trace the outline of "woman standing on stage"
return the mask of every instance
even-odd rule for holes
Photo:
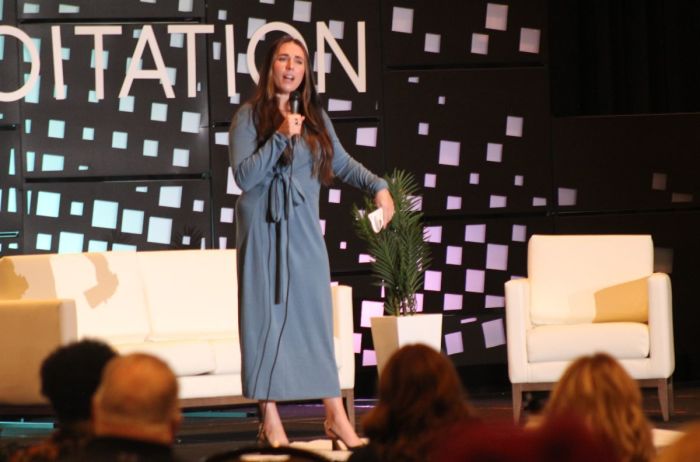
[[[373,174],[349,155],[339,142],[330,120],[321,107],[312,79],[308,54],[302,42],[289,36],[283,36],[273,43],[262,66],[255,95],[235,113],[230,132],[230,159],[235,180],[242,191],[236,205],[236,236],[243,387],[244,396],[260,401],[261,417],[260,439],[273,444],[288,444],[275,401],[323,398],[326,412],[325,428],[327,436],[342,440],[348,447],[361,444],[346,415],[342,404],[332,337],[332,316],[329,261],[319,221],[319,197],[321,185],[329,185],[334,176],[375,196],[375,204],[383,209],[385,225],[391,220],[395,207],[385,181]]]

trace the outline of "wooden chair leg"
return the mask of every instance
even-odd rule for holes
[[[662,415],[664,422],[669,420],[670,403],[669,396],[669,383],[667,379],[660,379],[657,381],[658,395]]]
[[[673,381],[672,377],[669,377],[668,382],[669,404],[669,412],[672,416],[675,412],[674,396]]]
[[[522,411],[522,396],[523,388],[521,384],[512,384],[512,394],[513,416],[515,424],[519,423],[521,411]]]

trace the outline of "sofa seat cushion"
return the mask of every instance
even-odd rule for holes
[[[535,327],[527,332],[527,352],[529,362],[569,361],[583,355],[589,355],[595,352],[606,352],[619,359],[633,359],[644,358],[649,355],[649,330],[647,324],[630,322],[618,322],[614,323],[589,323],[569,325],[545,325]]]
[[[179,377],[213,373],[217,367],[215,355],[215,350],[210,342],[203,340],[179,341],[174,341],[130,343],[112,345],[120,354],[139,353],[151,354],[163,360],[172,368],[175,375]]]
[[[241,355],[240,346],[238,338],[229,338],[227,339],[218,339],[210,340],[209,343],[214,355],[216,368],[211,372],[214,374],[241,374]]]
[[[240,374],[225,374],[221,375],[207,375],[183,377],[178,377],[179,391],[179,395],[180,399],[212,398],[238,397],[242,396],[242,384]]]
[[[149,340],[160,341],[188,339],[208,340],[214,338],[229,338],[238,336],[236,257],[235,250],[179,250],[177,251],[146,251],[137,253],[141,275],[143,279],[151,326]]]

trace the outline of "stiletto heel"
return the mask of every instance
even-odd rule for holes
[[[260,447],[268,447],[272,446],[265,433],[263,423],[260,423],[258,429],[257,438],[257,442]]]
[[[351,451],[360,446],[351,446],[348,444],[333,430],[328,422],[324,420],[324,429],[327,437],[331,439],[332,446],[332,450],[337,451]]]

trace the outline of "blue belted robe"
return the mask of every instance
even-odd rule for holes
[[[234,178],[242,192],[237,201],[235,213],[238,280],[239,330],[241,344],[243,395],[251,399],[290,400],[322,398],[340,396],[340,391],[334,351],[329,261],[319,219],[319,197],[321,186],[317,177],[312,175],[313,159],[309,146],[301,139],[295,144],[293,166],[280,164],[280,159],[291,140],[276,132],[259,149],[251,104],[244,104],[235,115],[231,125],[229,149]],[[339,179],[372,194],[386,187],[386,182],[372,173],[348,154],[338,140],[330,120],[324,112],[324,120],[334,147],[333,172]]]

